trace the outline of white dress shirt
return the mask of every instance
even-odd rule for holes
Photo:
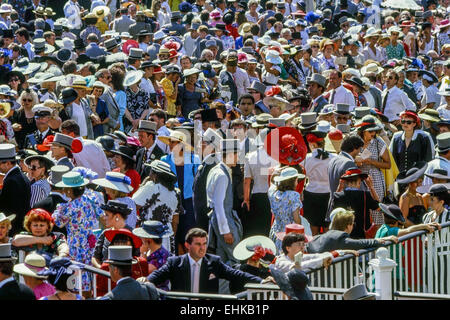
[[[328,257],[333,257],[332,253],[326,252],[322,253],[304,254],[302,258],[301,267],[302,271],[307,271],[309,269],[315,269],[321,267],[323,264],[323,260]],[[286,273],[290,271],[295,265],[295,261],[291,260],[287,255],[283,254],[278,256],[274,265],[275,269],[282,272]]]
[[[314,193],[330,193],[330,189],[328,171],[328,165],[331,160],[338,155],[330,153],[327,159],[322,159],[316,158],[318,153],[318,149],[313,149],[312,153],[308,153],[303,163],[307,177],[308,177],[308,183],[305,188],[306,191]]]
[[[363,49],[363,53],[365,60],[369,60],[370,59],[378,62],[382,62],[384,59],[382,52],[379,47],[376,46],[375,49],[375,53],[368,45]]]
[[[253,194],[259,193],[263,193],[267,194],[269,188],[268,177],[269,173],[269,169],[279,164],[278,162],[269,156],[264,148],[260,147],[255,151],[251,152],[246,155],[244,161],[244,178],[252,178],[254,182],[251,192]]]
[[[106,172],[111,171],[110,165],[100,144],[92,140],[87,139],[83,139],[82,137],[75,138],[82,142],[83,148],[81,152],[72,154],[76,163],[76,166],[80,166],[84,167],[89,168],[98,174],[100,179],[106,177]]]
[[[72,119],[76,121],[79,126],[80,130],[80,135],[84,137],[88,135],[87,131],[87,127],[85,114],[83,109],[81,105],[74,102],[72,104],[72,111],[73,109],[72,115]]]
[[[346,104],[350,105],[350,113],[356,107],[356,103],[355,98],[352,92],[344,87],[342,84],[341,86],[336,89],[331,90],[330,97],[331,100],[331,98],[333,94],[333,91],[335,91],[334,98],[333,102],[329,102],[335,105],[339,103]]]
[[[203,257],[196,262],[188,253],[189,264],[190,262],[191,282],[191,292],[196,293],[200,292],[199,291],[200,281],[200,271]],[[199,267],[195,268],[195,264],[199,265],[197,266]]]
[[[208,175],[207,184],[207,199],[209,208],[214,209],[217,219],[218,224],[219,232],[222,235],[230,233],[230,228],[225,214],[224,203],[227,188],[232,182],[231,178],[232,174],[231,169],[225,164],[221,161],[218,165],[224,165],[228,172],[230,177],[230,179],[224,174],[218,174],[214,167]]]
[[[238,67],[237,66],[236,72],[233,74],[235,82],[237,89],[238,97],[246,93],[247,93],[246,87],[250,87],[250,82],[248,74],[242,69]]]
[[[32,46],[30,42],[28,42],[23,45],[23,46],[27,51],[30,62],[35,56],[35,54],[32,48]]]
[[[157,139],[156,138],[156,142],[159,147],[164,153],[168,154],[170,153],[170,149],[168,145],[163,143],[161,140]],[[165,126],[161,126],[157,131],[157,136],[170,136],[170,132],[168,128]]]
[[[64,6],[64,11],[65,17],[68,21],[68,25],[69,29],[81,29],[82,25],[82,21],[80,15],[80,7],[78,3],[73,2],[70,0],[68,0]]]
[[[396,86],[395,86],[388,90],[387,87],[382,93],[382,103],[384,102],[384,98],[389,91],[386,103],[384,113],[388,118],[389,122],[400,119],[399,115],[396,115],[406,110],[411,110],[416,111],[416,106],[413,101],[409,98],[405,92]]]

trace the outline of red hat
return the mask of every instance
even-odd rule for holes
[[[111,242],[117,234],[122,234],[128,236],[132,241],[134,248],[140,248],[142,245],[142,240],[131,232],[130,230],[122,228],[123,229],[110,229],[105,231],[105,236],[108,241]]]
[[[312,240],[312,237],[308,235],[305,234],[304,227],[303,225],[292,223],[294,224],[287,224],[285,227],[285,231],[276,233],[276,235],[277,239],[282,240],[288,234],[292,232],[302,234],[304,234],[306,239],[305,238],[305,242],[308,242]]]
[[[449,19],[445,19],[441,21],[439,27],[441,29],[445,28],[449,26],[450,26],[450,21]]]
[[[400,118],[406,117],[410,117],[414,119],[415,119],[416,123],[417,123],[417,127],[420,127],[421,123],[420,119],[417,114],[412,111],[408,110],[407,110],[405,111],[404,111],[399,114]]]
[[[415,24],[408,20],[404,21],[398,26],[401,27],[414,27],[415,25]]]
[[[54,220],[49,212],[43,209],[39,208],[34,208],[36,209],[31,209],[26,215],[26,216],[30,216],[32,214],[38,215],[38,216],[51,223],[54,224]]]
[[[166,42],[163,45],[163,47],[169,49],[169,50],[173,49],[177,51],[180,49],[181,45],[181,44],[176,41],[172,40],[170,40]]]
[[[163,73],[163,71],[161,67],[162,66],[156,66],[155,68],[154,66],[153,74],[158,73]]]
[[[280,127],[270,131],[271,132],[265,137],[264,147],[269,156],[281,163],[287,165],[294,165],[298,164],[304,160],[307,153],[307,148],[301,134],[297,129],[289,127]],[[277,139],[274,143],[272,147],[272,139]]]
[[[248,58],[246,53],[242,52],[243,53],[239,53],[238,56],[238,62],[241,63],[246,63],[248,62]]]
[[[341,179],[346,179],[358,176],[360,176],[363,180],[367,178],[368,176],[368,174],[364,173],[359,169],[357,168],[352,168],[348,170],[341,176]]]
[[[265,96],[272,97],[278,95],[282,94],[281,93],[281,88],[278,86],[273,86],[265,92]]]
[[[338,141],[343,139],[343,134],[340,130],[335,128],[331,128],[331,129],[328,134],[329,139],[332,140],[338,140]]]
[[[123,52],[127,55],[129,55],[129,50],[132,48],[139,48],[139,44],[136,40],[130,39],[123,43],[122,48],[122,52]]]
[[[170,57],[169,55],[169,59],[177,57],[180,55],[175,49],[170,49],[169,51]]]
[[[49,151],[52,143],[54,139],[54,135],[48,135],[44,140],[42,144],[38,144],[36,147],[38,151],[45,152]]]

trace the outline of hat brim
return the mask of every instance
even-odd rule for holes
[[[127,193],[127,194],[133,191],[134,189],[132,186],[122,182],[114,182],[110,181],[105,178],[99,178],[101,179],[96,179],[92,181],[92,183],[100,186],[122,192]]]
[[[169,237],[174,234],[173,233],[172,231],[168,231],[164,233],[159,235],[155,235],[147,233],[142,227],[139,228],[137,228],[132,231],[134,235],[141,238],[160,239]]]
[[[355,177],[359,177],[358,176],[363,180],[365,180],[368,176],[368,174],[364,173],[353,173],[353,174],[345,176],[341,176],[343,177],[339,178],[345,180],[350,179]]]
[[[5,216],[5,219],[1,220],[0,219],[0,223],[5,222],[3,221],[9,220],[10,222],[14,220],[16,217],[16,215],[14,214],[12,214],[8,216]]]
[[[81,184],[73,185],[69,185],[64,183],[64,181],[58,182],[57,184],[53,185],[58,188],[75,188],[85,186],[88,184],[89,184],[89,180],[85,178],[83,178],[83,182]]]
[[[135,162],[135,159],[126,154],[121,152],[117,150],[111,150],[111,153],[119,155],[124,157]]]
[[[108,229],[110,230],[105,230],[105,238],[111,243],[116,235],[119,234],[125,235],[131,238],[133,241],[134,248],[140,248],[142,245],[142,240],[137,236],[127,229]]]
[[[424,176],[424,174],[428,166],[426,163],[424,166],[414,173],[409,176],[407,176],[404,178],[398,179],[397,177],[397,182],[400,184],[409,184],[409,183],[417,181],[420,177]]]
[[[168,136],[158,136],[157,138],[162,142],[167,145],[170,145],[170,142],[173,141],[179,142],[181,143],[190,150],[192,150],[192,146],[185,142],[176,138]]]
[[[119,261],[111,260],[105,260],[104,262],[108,264],[115,265],[124,266],[136,264],[139,262],[135,259],[132,259],[128,262]]]
[[[38,275],[37,272],[28,267],[23,263],[22,263],[14,266],[13,271],[18,274],[25,276],[27,276],[39,279],[46,279],[47,277],[48,276]]]
[[[172,171],[168,172],[170,171],[163,170],[161,169],[156,166],[152,166],[151,163],[144,163],[144,166],[150,167],[152,170],[153,171],[164,174],[171,177],[171,178],[176,179],[176,176]]]
[[[402,214],[400,220],[391,212],[386,204],[380,203],[379,202],[379,206],[382,212],[389,217],[397,221],[404,223],[405,221],[405,220]]]
[[[268,155],[277,161],[283,164],[288,165],[294,165],[299,163],[305,159],[307,152],[307,148],[302,136],[299,131],[294,128],[288,127],[280,127],[270,131],[265,138],[264,143],[264,147]],[[284,135],[292,135],[295,139],[297,143],[295,147],[297,151],[296,154],[289,154],[285,157],[279,157],[280,152],[281,140]],[[278,134],[278,140],[273,142],[272,141],[272,137],[276,134]],[[272,150],[272,143],[276,143],[277,148],[276,146],[275,150]],[[275,151],[275,153],[272,152]]]
[[[418,115],[420,119],[432,122],[437,122],[441,121],[441,119],[433,117],[427,114],[420,114]]]
[[[53,166],[55,165],[55,162],[48,158],[42,155],[32,155],[28,157],[24,159],[24,161],[27,166],[29,166],[31,161],[34,160],[42,160],[44,161],[46,165],[46,169],[48,170]]]
[[[233,252],[233,256],[238,260],[244,261],[248,259],[253,256],[256,252],[248,250],[246,246],[250,243],[255,244],[260,244],[260,246],[266,249],[270,249],[274,254],[276,251],[276,247],[272,240],[264,236],[253,236],[243,240],[234,248]]]

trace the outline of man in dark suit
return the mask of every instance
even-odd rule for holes
[[[357,166],[355,162],[355,157],[360,153],[361,149],[364,145],[364,141],[359,136],[355,135],[348,135],[343,141],[341,147],[341,151],[339,155],[331,160],[328,165],[328,172],[330,187],[331,195],[337,190],[339,185],[341,176],[349,169]],[[333,206],[333,196],[331,196],[329,202],[327,217],[326,219],[329,220],[329,214]]]
[[[144,120],[140,120],[138,128],[138,138],[142,146],[142,148],[137,151],[136,156],[136,169],[141,177],[141,181],[145,179],[149,175],[150,171],[150,167],[144,164],[149,163],[154,160],[160,160],[163,155],[166,155],[156,143],[157,127],[157,123],[155,122]]]
[[[153,284],[149,283],[141,283],[132,278],[132,266],[133,262],[132,255],[132,246],[110,246],[108,249],[108,255],[109,259],[105,261],[109,266],[111,280],[117,284],[115,288],[102,297],[101,300],[159,300],[159,293]]]
[[[0,211],[5,213],[5,215],[16,214],[16,218],[12,223],[11,234],[15,234],[21,231],[23,227],[23,220],[26,214],[30,209],[31,188],[29,179],[22,173],[19,167],[16,163],[16,153],[14,144],[4,143],[0,145],[0,171],[3,175],[3,187],[0,194]]]
[[[10,242],[5,244],[0,244],[0,301],[7,300],[36,300],[34,292],[30,288],[23,284],[17,282],[13,276],[13,270],[15,258],[11,257],[11,246]]]
[[[151,282],[156,286],[163,283],[167,280],[170,280],[172,291],[200,293],[212,293],[217,294],[219,289],[219,279],[225,279],[231,281],[237,281],[244,284],[249,282],[254,283],[261,283],[262,279],[245,272],[238,270],[232,268],[222,262],[219,256],[206,253],[208,240],[208,235],[206,231],[198,228],[193,228],[187,232],[185,245],[189,253],[179,256],[170,257],[165,265],[151,273],[147,280]]]
[[[173,11],[171,15],[171,23],[167,25],[163,26],[168,32],[173,31],[175,31],[177,36],[183,36],[186,32],[187,30],[183,24],[181,24],[182,16],[182,14],[178,11]]]
[[[320,113],[325,105],[328,104],[328,100],[323,97],[323,94],[325,90],[326,82],[326,78],[320,74],[315,73],[311,75],[311,79],[307,81],[308,91],[312,100],[311,99],[310,105],[308,111],[313,112]]]
[[[45,151],[41,151],[37,149],[37,145],[43,144],[45,138],[56,133],[50,128],[48,123],[51,115],[52,109],[41,104],[34,106],[32,110],[34,113],[37,129],[31,134],[26,136],[25,143],[26,148],[35,150],[41,155],[46,153]]]
[[[238,96],[237,87],[234,78],[234,73],[236,72],[237,68],[238,59],[236,55],[232,55],[227,58],[226,66],[226,70],[222,70],[220,73],[219,77],[219,81],[220,85],[227,86],[228,86],[231,93],[231,101],[233,102],[233,106],[238,104]]]

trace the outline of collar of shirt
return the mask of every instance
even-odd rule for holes
[[[191,257],[189,253],[186,255],[188,255],[189,263],[192,271],[193,269],[193,264],[196,263],[200,266],[198,267],[201,267],[202,261],[203,258],[199,259],[197,262]]]
[[[445,158],[441,156],[438,156],[437,154],[436,158],[440,160],[445,162],[449,162],[450,161]]]
[[[46,137],[44,136],[49,132],[50,128],[46,128],[48,129],[43,132],[40,132],[40,134],[42,137]]]
[[[48,194],[51,195],[58,195],[62,198],[67,201],[70,201],[70,197],[69,199],[66,195],[59,192],[53,191],[52,191]]]
[[[350,159],[354,160],[354,158],[348,153],[344,151],[341,151],[341,154]]]
[[[149,158],[154,149],[156,145],[156,138],[154,144],[147,149],[146,150],[148,158]]]
[[[418,134],[418,130],[414,130],[414,132],[411,140],[414,141],[416,139]],[[404,142],[405,138],[405,132],[403,132],[401,136],[401,138]]]
[[[16,165],[10,169],[4,176],[3,180],[5,180],[9,173],[15,169],[16,168],[20,168]]]
[[[220,164],[223,164],[224,166],[227,170],[231,178],[232,175],[232,171],[231,168],[226,165],[223,161],[220,161]]]
[[[316,98],[313,100],[313,104],[319,103],[318,102],[319,100],[322,96],[322,94],[320,95]]]
[[[126,277],[124,277],[118,280],[116,284],[117,285],[122,281],[128,278],[131,278],[128,276]]]
[[[2,287],[7,283],[13,281],[15,281],[14,277],[12,276],[0,282],[0,288]]]

